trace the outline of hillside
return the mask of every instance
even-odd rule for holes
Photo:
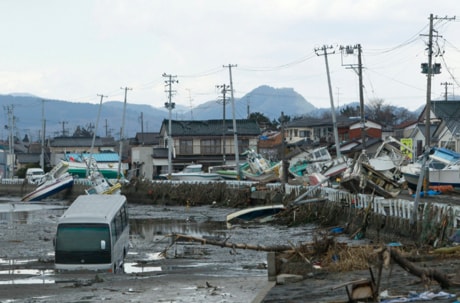
[[[46,122],[46,137],[53,137],[64,133],[68,135],[73,133],[77,126],[88,128],[95,125],[100,104],[79,103],[57,100],[50,100],[22,93],[23,94],[0,95],[0,104],[4,110],[2,124],[6,127],[2,127],[1,138],[6,139],[8,135],[8,127],[13,121],[9,119],[8,110],[14,114],[14,134],[21,139],[27,134],[31,141],[37,141],[41,133],[42,125],[42,109]],[[291,88],[274,88],[267,86],[260,86],[239,99],[235,99],[236,119],[246,118],[248,109],[252,112],[260,112],[272,119],[277,119],[283,110],[286,115],[295,115],[312,111],[316,108]],[[147,105],[129,104],[128,100],[125,119],[125,137],[133,137],[136,133],[141,131],[140,117],[142,112],[144,123],[144,131],[158,132],[162,121],[169,116],[165,108],[157,108]],[[122,124],[123,106],[123,101],[112,100],[103,103],[101,111],[97,134],[101,136],[111,135],[118,139]],[[223,114],[222,102],[210,101],[200,105],[193,109],[193,118],[197,120],[214,119],[221,119]],[[173,111],[175,119],[191,119],[191,113],[182,111],[180,115]],[[226,119],[232,119],[232,108],[230,102],[230,96],[227,96]]]
[[[88,129],[95,126],[99,104],[69,102],[68,101],[44,99],[25,93],[20,94],[0,95],[0,105],[4,109],[1,123],[5,126],[1,128],[0,138],[6,140],[9,133],[8,128],[13,122],[9,117],[8,112],[12,112],[14,116],[14,133],[21,140],[26,134],[31,141],[38,141],[42,127],[42,111],[43,109],[46,122],[45,134],[48,138],[64,134],[71,135],[78,126]],[[235,98],[235,119],[247,118],[247,113],[260,112],[272,120],[279,118],[283,111],[285,115],[296,117],[308,114],[315,117],[322,117],[325,113],[330,112],[330,108],[316,108],[291,88],[275,88],[265,85],[257,88],[240,98]],[[141,114],[143,115],[144,127],[144,132],[159,132],[162,121],[168,117],[168,112],[164,107],[158,108],[148,105],[130,104],[128,100],[125,119],[125,138],[134,137],[136,133],[141,131]],[[118,140],[122,124],[123,106],[123,101],[112,100],[103,103],[102,107],[97,135],[102,136],[113,136]],[[192,116],[194,120],[223,119],[223,102],[214,100],[201,104],[194,108],[192,112],[184,107],[177,107],[173,112],[174,119],[191,120]],[[226,119],[232,119],[232,108],[229,92],[226,97]],[[396,117],[404,107],[393,108]],[[358,103],[349,103],[348,106],[358,106]],[[414,112],[419,115],[423,107]],[[338,113],[341,108],[336,108]]]

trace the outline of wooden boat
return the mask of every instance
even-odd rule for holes
[[[21,200],[25,202],[32,201],[39,201],[55,194],[61,191],[73,186],[74,180],[73,176],[68,173],[67,170],[68,167],[66,163],[62,161],[49,172],[45,174],[41,181],[41,182],[35,190],[24,196]]]

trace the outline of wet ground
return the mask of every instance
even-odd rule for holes
[[[0,198],[0,302],[137,302],[346,302],[347,295],[344,287],[333,288],[341,283],[370,277],[367,270],[338,273],[329,273],[319,269],[312,272],[302,281],[273,286],[267,276],[267,253],[258,251],[234,249],[188,242],[171,243],[171,234],[178,233],[206,239],[225,239],[229,242],[269,246],[295,244],[311,241],[317,227],[309,225],[294,228],[266,225],[238,225],[229,227],[225,223],[225,216],[235,209],[208,207],[157,207],[142,205],[130,205],[131,249],[126,259],[125,274],[116,274],[84,272],[60,273],[54,271],[53,239],[58,218],[66,209],[68,202],[60,201],[30,204],[19,202],[19,198]],[[381,290],[388,290],[390,295],[406,295],[411,291],[419,292],[431,290],[436,292],[440,290],[436,283],[429,285],[421,283],[419,278],[411,275],[398,266],[394,265],[383,272]],[[457,258],[425,262],[416,265],[435,268],[453,274],[459,271],[460,262]],[[452,289],[450,293],[460,295],[459,289]],[[436,302],[455,302],[453,298]],[[166,252],[166,258],[160,256],[160,252]],[[344,235],[339,242],[348,240]]]
[[[186,242],[172,244],[170,235],[176,233],[203,238],[256,245],[286,245],[288,240],[294,243],[301,241],[309,241],[312,227],[292,228],[275,227],[267,225],[257,226],[226,226],[224,217],[235,209],[204,207],[159,207],[135,205],[129,206],[132,247],[126,259],[125,274],[87,273],[59,273],[54,271],[53,239],[58,219],[67,207],[67,201],[56,201],[30,204],[19,202],[19,198],[1,198],[0,203],[0,302],[98,302],[102,301],[119,302],[250,302],[269,285],[266,267],[266,253],[250,250],[236,250],[217,246]],[[160,252],[166,252],[166,258],[159,257]]]

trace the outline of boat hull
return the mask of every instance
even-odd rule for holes
[[[451,186],[455,188],[460,188],[460,170],[429,170],[429,186]],[[411,190],[416,190],[417,185],[420,174],[404,172],[403,175],[408,186]]]
[[[52,183],[46,183],[38,187],[38,188],[22,198],[23,203],[24,202],[39,201],[55,194],[61,191],[73,186],[74,181],[73,177],[69,175],[63,178],[54,180]]]
[[[249,221],[265,217],[274,215],[285,209],[285,205],[279,204],[278,205],[274,205],[262,206],[244,209],[235,212],[227,215],[226,219],[228,223],[237,220]]]

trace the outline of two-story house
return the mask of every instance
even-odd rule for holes
[[[286,139],[289,144],[294,144],[299,141],[312,142],[323,144],[329,144],[334,142],[333,123],[331,118],[324,119],[310,118],[301,119],[292,121],[286,125]],[[359,118],[338,117],[336,117],[338,136],[340,142],[348,141],[361,138],[362,134],[363,126]],[[365,136],[371,138],[382,139],[382,125],[374,121],[366,119],[364,126]]]
[[[205,168],[214,165],[220,165],[224,163],[228,165],[235,164],[235,153],[241,154],[249,148],[257,149],[258,139],[261,133],[260,128],[255,120],[243,119],[236,120],[236,133],[238,141],[238,151],[235,151],[235,132],[233,126],[233,120],[171,120],[171,134],[168,134],[169,128],[169,120],[165,119],[162,123],[160,130],[160,148],[154,149],[152,157],[154,166],[154,175],[166,172],[168,164],[168,139],[172,138],[172,163],[174,170],[179,170],[191,163],[201,163]]]
[[[451,100],[449,101],[431,101],[430,106],[431,109],[430,114],[429,129],[431,146],[445,147],[457,152],[460,152],[460,101]],[[426,106],[416,121],[411,122],[395,127],[396,132],[395,136],[399,139],[404,138],[412,139],[415,156],[422,155],[426,140]]]

